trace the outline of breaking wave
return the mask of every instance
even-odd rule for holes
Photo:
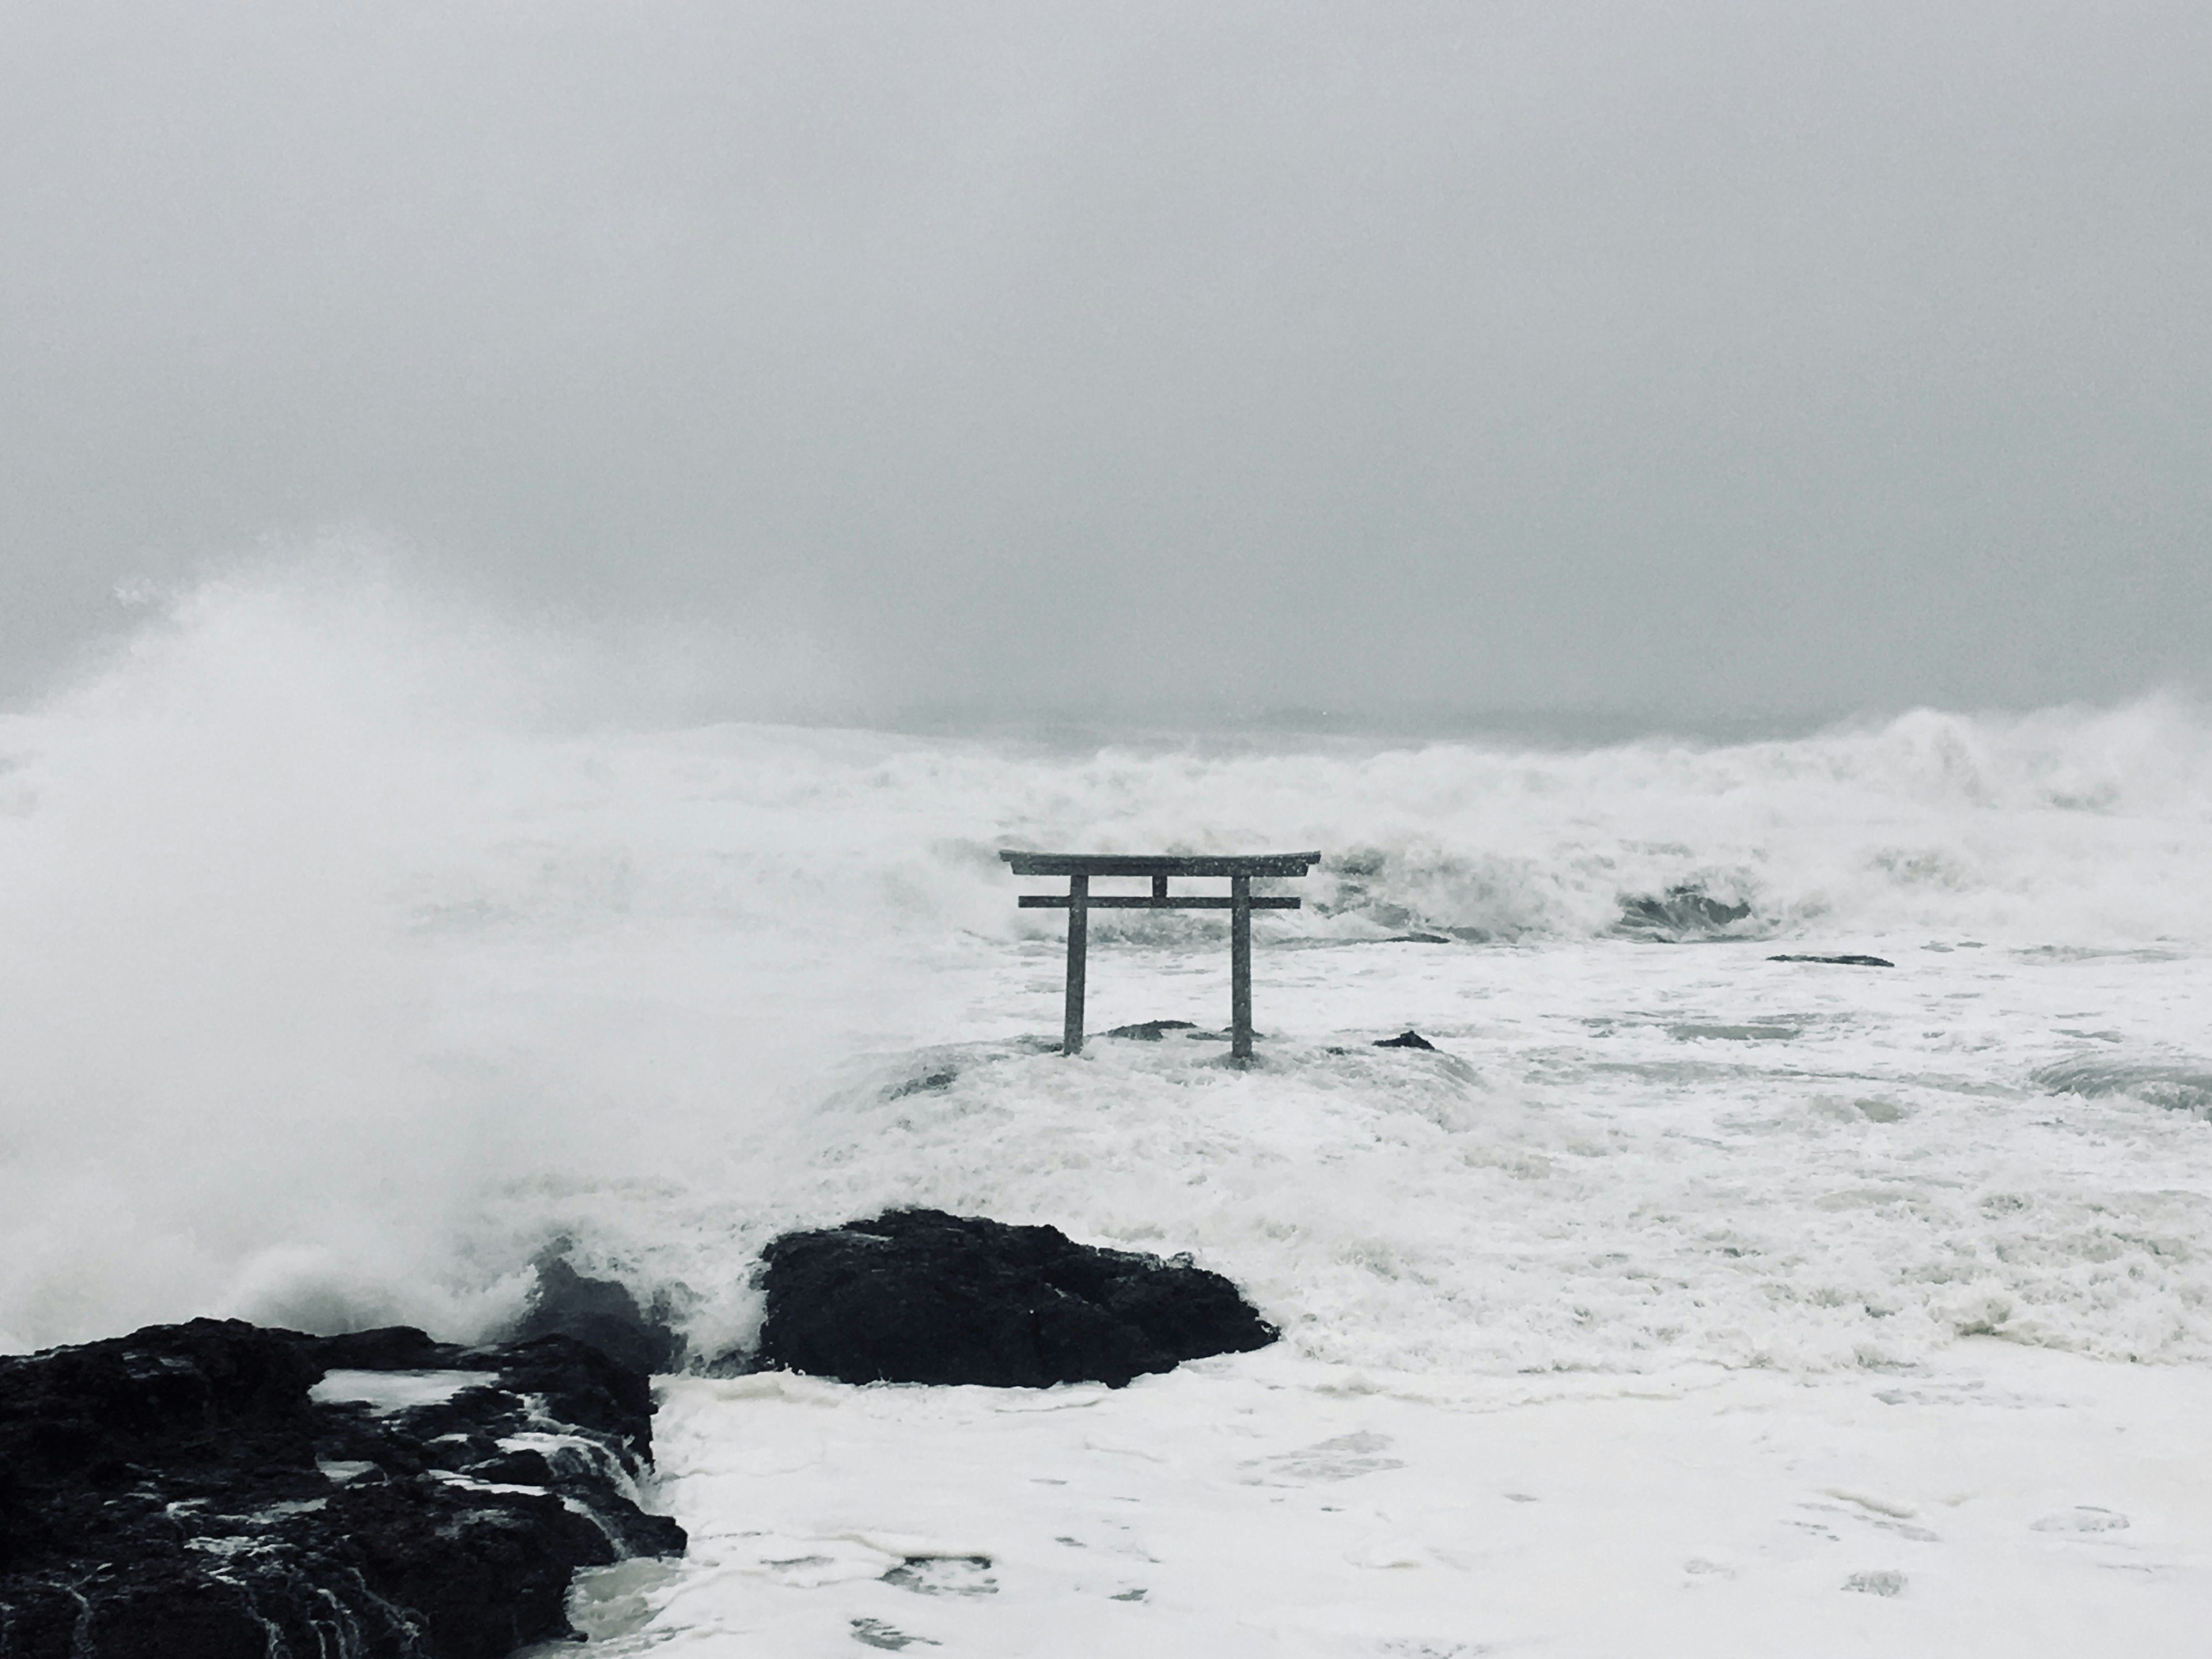
[[[329,1330],[398,1319],[468,1338],[514,1318],[548,1239],[576,1238],[579,1262],[741,1325],[745,1250],[805,1192],[888,1202],[923,1185],[836,1131],[844,1067],[909,1070],[946,1045],[1012,1042],[1051,1024],[1058,919],[1014,908],[1002,846],[1107,851],[1322,848],[1300,911],[1262,919],[1270,947],[1316,951],[1404,941],[1386,998],[1413,998],[1425,961],[1604,946],[1635,959],[1712,959],[1741,940],[1800,939],[1821,951],[1987,948],[1988,955],[2182,953],[2212,941],[2212,724],[2181,700],[1987,718],[1924,711],[1793,740],[1718,746],[1656,739],[1571,751],[1489,739],[1402,745],[1206,738],[1093,747],[771,725],[610,725],[578,686],[583,653],[372,583],[325,575],[217,581],[180,598],[109,662],[0,725],[0,1347],[30,1347],[204,1311]],[[1277,1154],[1242,1145],[1175,1239],[1148,1238],[1139,1201],[1091,1212],[1098,1232],[1146,1248],[1218,1239],[1256,1284],[1290,1286],[1306,1254],[1402,1264],[1372,1351],[1409,1357],[1443,1304],[1419,1286],[1455,1249],[1515,1250],[1511,1238],[1411,1219],[1332,1205],[1314,1184],[1312,1224],[1344,1239],[1290,1241],[1288,1216],[1234,1210]],[[1577,1170],[1604,1115],[1573,1130],[1503,1085],[1455,1085],[1453,1112],[1482,1110],[1480,1167]],[[1219,969],[1214,916],[1117,911],[1092,927],[1195,984]],[[2197,1109],[2202,1071],[2058,1061],[2036,1081],[2078,1098],[2121,1094]],[[1553,1333],[1539,1286],[1524,1328],[1484,1349],[1533,1364],[1559,1342],[1592,1364],[1616,1352],[1572,1320]],[[1022,1214],[1014,1174],[946,1165],[936,1201]],[[1746,1029],[1774,1010],[1715,1005],[1660,1018],[1656,1033]],[[1540,1072],[1609,1054],[1607,1003]],[[967,1083],[896,1103],[917,1113],[982,1109]],[[1366,1073],[1316,1060],[1315,1101]],[[1638,1225],[1631,1184],[1620,1188],[1621,1237]],[[1348,1326],[1322,1346],[1352,1355],[1363,1340]]]
[[[2126,1095],[2147,1103],[2212,1120],[2212,1066],[2203,1062],[2116,1058],[2101,1054],[2079,1055],[2036,1069],[2030,1076],[2037,1085],[2051,1091],[2094,1098]]]

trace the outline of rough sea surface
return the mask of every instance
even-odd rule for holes
[[[2212,1609],[2212,719],[2181,702],[1980,718],[1924,710],[1784,741],[1729,745],[1159,736],[1120,744],[734,725],[637,729],[578,720],[554,648],[389,594],[241,583],[200,590],[109,664],[0,726],[0,1344],[19,1351],[206,1312],[323,1331],[403,1321],[471,1340],[514,1319],[546,1245],[674,1306],[697,1353],[746,1342],[760,1316],[750,1270],[769,1237],[909,1203],[1058,1226],[1085,1241],[1194,1258],[1238,1281],[1285,1341],[1117,1393],[859,1390],[775,1378],[672,1381],[661,1429],[666,1498],[696,1540],[683,1566],[618,1569],[580,1619],[614,1652],[774,1632],[777,1652],[844,1653],[925,1640],[971,1653],[1078,1652],[1343,1653],[1646,1652],[2061,1652],[2069,1621],[2166,1653]],[[1110,851],[1323,850],[1302,910],[1256,922],[1257,1066],[1228,1067],[1226,922],[1200,913],[1100,913],[1091,922],[1090,1029],[1180,1018],[1199,1028],[1058,1056],[1060,917],[1016,909],[1001,846]],[[1879,956],[1893,967],[1770,961],[1780,954]],[[1413,1027],[1436,1051],[1370,1046]]]

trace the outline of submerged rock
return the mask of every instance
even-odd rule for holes
[[[27,1357],[0,1358],[0,1648],[12,1659],[256,1659],[283,1653],[377,1659],[498,1659],[526,1644],[568,1636],[566,1596],[575,1571],[632,1555],[681,1553],[682,1528],[638,1507],[636,1481],[649,1460],[652,1402],[647,1376],[565,1335],[465,1351],[404,1328],[329,1339],[204,1318]]]
[[[1163,1041],[1166,1032],[1172,1030],[1196,1030],[1194,1023],[1188,1020],[1164,1019],[1123,1025],[1110,1029],[1103,1034],[1106,1037],[1154,1042]]]
[[[1279,1334],[1246,1303],[1231,1281],[1189,1262],[1078,1244],[1052,1226],[1021,1226],[912,1208],[831,1229],[784,1234],[763,1253],[767,1310],[756,1363],[860,1383],[878,1382],[1030,1387],[1093,1380],[1120,1387],[1139,1375],[1168,1370],[1187,1358],[1261,1348]]]
[[[1875,956],[1858,954],[1782,954],[1771,956],[1767,958],[1770,962],[1890,968],[1895,967],[1894,962]]]
[[[897,1099],[927,1092],[939,1092],[948,1089],[957,1080],[958,1071],[953,1066],[942,1066],[903,1080],[888,1091],[887,1098]]]
[[[1370,1046],[1395,1048],[1408,1048],[1435,1051],[1437,1046],[1410,1028],[1397,1036],[1388,1039],[1377,1040]]]

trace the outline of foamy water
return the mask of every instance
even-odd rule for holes
[[[400,1318],[470,1337],[508,1316],[549,1237],[686,1310],[701,1352],[744,1338],[751,1253],[778,1227],[904,1200],[1055,1221],[1084,1237],[1202,1252],[1248,1281],[1301,1346],[1346,1362],[1519,1369],[1694,1360],[1827,1366],[1911,1358],[1993,1320],[2027,1341],[2156,1359],[2206,1353],[2205,948],[2212,940],[2212,726],[2178,702],[1984,720],[1929,713],[1803,739],[1728,747],[1161,744],[1105,750],[757,726],[596,731],[547,715],[547,646],[380,588],[268,580],[203,588],[102,672],[0,726],[0,1018],[7,1021],[0,1337],[21,1349],[204,1311],[329,1328]],[[1015,909],[1002,844],[1129,850],[1321,847],[1304,910],[1260,924],[1261,1069],[1237,1075],[1204,1043],[1102,1043],[1073,1063],[1036,1048],[1057,1027],[1058,917]],[[1193,912],[1096,918],[1091,1024],[1225,1015],[1224,927]],[[1884,954],[1893,971],[1770,963],[1789,949]],[[1366,1047],[1411,1023],[1442,1045],[1442,1058]]]
[[[576,1605],[599,1650],[843,1652],[926,1639],[975,1652],[1447,1654],[1533,1644],[1552,1651],[2034,1652],[2094,1631],[2168,1652],[2212,1601],[2201,1493],[2212,1340],[2212,722],[2180,702],[1990,719],[1931,713],[1760,744],[1154,741],[1116,749],[751,725],[592,726],[568,647],[374,585],[296,578],[217,582],[185,598],[107,665],[0,726],[0,1346],[22,1350],[207,1312],[330,1331],[401,1320],[466,1340],[510,1320],[548,1242],[672,1308],[701,1359],[744,1346],[760,1313],[749,1273],[769,1237],[907,1202],[1058,1224],[1080,1238],[1196,1255],[1243,1283],[1285,1341],[1103,1397],[684,1378],[665,1386],[661,1497],[694,1534],[686,1561],[591,1577]],[[1239,1073],[1204,1031],[1059,1055],[1060,917],[1016,909],[1002,845],[1121,851],[1322,848],[1301,910],[1257,924],[1258,1065]],[[1210,915],[1106,912],[1094,918],[1090,1026],[1227,1016],[1225,928]],[[1770,961],[1803,953],[1879,955],[1887,969]],[[1371,1046],[1413,1025],[1436,1053]]]

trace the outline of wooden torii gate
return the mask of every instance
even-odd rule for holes
[[[1255,909],[1297,909],[1302,902],[1294,896],[1254,896],[1250,888],[1254,877],[1303,877],[1321,860],[1319,852],[1221,856],[1142,855],[1035,853],[1006,850],[1000,855],[1016,876],[1066,876],[1070,883],[1066,894],[1020,895],[1018,908],[1066,908],[1069,912],[1063,1054],[1075,1054],[1083,1046],[1088,910],[1091,908],[1180,908],[1227,909],[1231,912],[1231,1058],[1241,1063],[1252,1058],[1250,972],[1251,912]],[[1092,896],[1089,889],[1092,876],[1151,878],[1150,895]],[[1170,878],[1229,878],[1231,889],[1227,896],[1170,895]]]

